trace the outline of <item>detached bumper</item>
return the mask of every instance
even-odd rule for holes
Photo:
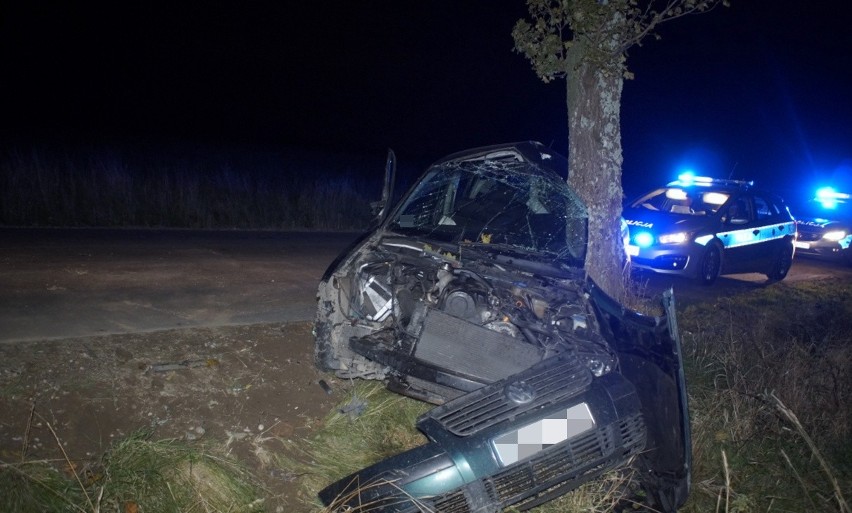
[[[556,497],[622,463],[645,448],[646,430],[639,399],[633,385],[615,372],[594,380],[587,369],[567,359],[555,356],[525,371],[482,388],[432,410],[418,420],[418,426],[431,441],[425,445],[395,456],[347,477],[322,490],[319,495],[324,504],[350,507],[346,511],[399,512],[440,511],[444,513],[481,513],[501,511],[510,504],[526,509]]]

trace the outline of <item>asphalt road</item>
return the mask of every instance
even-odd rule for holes
[[[145,332],[185,327],[238,325],[313,319],[316,286],[326,268],[359,234],[303,232],[73,229],[4,229],[0,229],[0,341],[59,339],[108,334]],[[721,277],[713,287],[703,287],[680,277],[648,275],[644,285],[646,294],[653,295],[673,286],[679,300],[689,302],[705,300],[767,286],[763,275],[745,274]],[[786,281],[837,279],[852,283],[852,269],[818,261],[797,259]]]

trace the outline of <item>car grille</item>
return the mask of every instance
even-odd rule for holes
[[[433,511],[437,513],[470,513],[481,510],[483,502],[503,508],[513,504],[534,501],[540,497],[551,498],[547,495],[558,486],[555,496],[567,492],[603,471],[639,452],[644,448],[646,436],[645,426],[641,414],[637,413],[611,424],[547,449],[540,454],[528,460],[514,464],[501,472],[444,495],[420,501],[418,505],[405,509],[406,513]]]
[[[799,228],[797,239],[800,241],[807,242],[815,241],[819,240],[822,236],[822,232],[815,232],[803,231]]]
[[[620,459],[625,459],[643,448],[645,440],[644,424],[641,415],[637,413],[618,422],[568,441],[563,445],[527,462],[522,462],[488,479],[488,487],[501,502],[514,503],[536,487],[548,487],[566,479],[576,479],[596,468],[601,460],[614,456]]]
[[[467,436],[509,419],[520,418],[524,412],[534,410],[541,406],[553,403],[580,393],[591,383],[592,377],[591,372],[576,358],[553,358],[512,377],[506,381],[482,388],[445,404],[429,412],[428,416],[440,423],[443,428],[457,436]],[[506,384],[523,382],[528,389],[534,391],[532,400],[523,404],[519,404],[510,400],[504,391]]]
[[[435,500],[433,511],[441,513],[467,513],[471,511],[468,505],[468,502],[462,490],[457,490]]]

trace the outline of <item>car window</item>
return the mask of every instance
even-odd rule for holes
[[[770,200],[761,196],[754,196],[755,215],[757,220],[768,220],[775,217],[780,214],[780,210],[776,204]]]
[[[748,197],[744,196],[740,196],[732,200],[727,209],[727,219],[730,224],[746,224],[754,220],[755,217],[753,211],[752,204]]]
[[[634,208],[638,207],[668,213],[699,216],[715,214],[728,199],[729,195],[725,192],[709,190],[705,188],[673,187],[667,187],[652,191],[631,204]]]

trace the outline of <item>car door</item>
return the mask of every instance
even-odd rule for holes
[[[770,264],[787,232],[787,226],[779,218],[781,213],[776,203],[770,198],[761,194],[755,194],[753,199],[756,229],[754,249],[749,270],[756,271],[764,271]]]
[[[795,224],[781,204],[772,196],[756,193],[753,198],[754,209],[756,220],[756,226],[759,231],[756,235],[753,257],[754,266],[750,266],[752,271],[763,271],[768,268],[779,251],[783,249],[786,239],[795,235]]]
[[[716,235],[724,247],[724,273],[744,272],[753,267],[753,261],[756,255],[755,245],[759,238],[761,231],[756,219],[752,197],[748,194],[741,194],[732,198],[726,206],[722,218],[722,231]]]

